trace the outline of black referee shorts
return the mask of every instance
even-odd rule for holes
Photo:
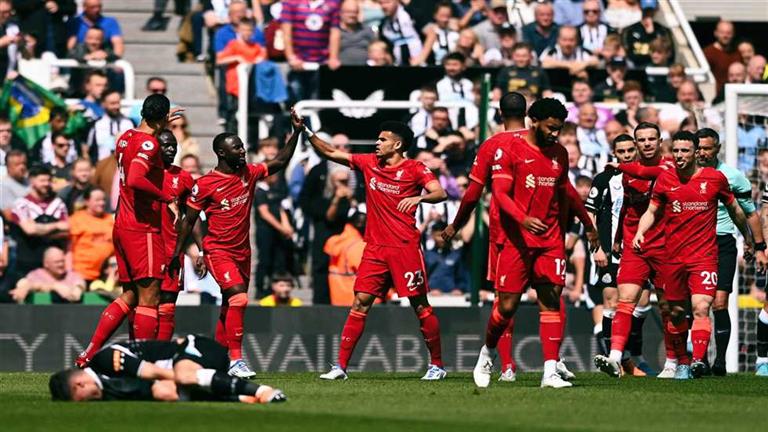
[[[218,371],[228,371],[229,367],[229,358],[227,349],[214,340],[207,337],[196,335],[189,335],[184,343],[180,344],[176,355],[174,358],[174,364],[182,360],[190,360],[200,365],[205,369],[214,369]]]
[[[736,244],[736,240],[734,236],[730,234],[717,236],[718,254],[718,276],[717,291],[733,292],[733,282],[737,265],[737,258],[738,252]]]

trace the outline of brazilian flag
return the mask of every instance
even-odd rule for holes
[[[51,108],[58,106],[67,108],[64,100],[54,93],[44,88],[23,76],[19,75],[11,80],[6,80],[0,96],[0,111],[6,112],[12,126],[14,135],[23,142],[24,142],[29,150],[50,131],[49,118]],[[87,122],[81,113],[70,114],[65,132],[71,135],[75,135],[82,131],[82,128],[87,127]]]

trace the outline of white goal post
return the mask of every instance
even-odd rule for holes
[[[746,96],[764,96],[768,101],[768,84],[725,84],[725,100],[724,125],[725,137],[724,142],[725,162],[732,167],[738,167],[739,148],[738,135],[739,107],[739,98]],[[739,341],[740,327],[739,323],[740,317],[738,303],[739,291],[738,293],[739,272],[735,274],[734,287],[737,287],[729,299],[729,308],[732,332],[726,355],[726,368],[729,373],[739,372]],[[768,115],[768,111],[764,114]]]

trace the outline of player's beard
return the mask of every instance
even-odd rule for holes
[[[557,139],[555,138],[552,140],[546,135],[543,133],[541,129],[537,128],[535,129],[535,133],[536,143],[540,146],[550,146],[556,143]]]

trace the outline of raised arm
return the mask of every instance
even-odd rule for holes
[[[266,162],[269,176],[283,169],[290,161],[294,154],[303,125],[302,119],[296,114],[293,108],[291,110],[291,122],[293,127],[293,131],[286,144],[278,153],[274,159]]]
[[[633,177],[646,180],[655,180],[661,173],[665,171],[665,168],[658,166],[645,166],[638,164],[620,164],[613,162],[605,164],[609,166]]]
[[[351,159],[351,154],[336,149],[328,143],[321,139],[304,124],[304,129],[313,148],[321,157],[349,167]]]

